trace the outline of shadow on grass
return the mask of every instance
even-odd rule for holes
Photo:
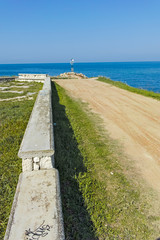
[[[72,128],[68,119],[65,111],[65,107],[59,103],[59,99],[56,88],[54,83],[52,83],[53,117],[54,121],[56,125],[54,129],[55,145],[55,163],[60,175],[61,193],[63,211],[65,234],[66,240],[97,240],[91,220],[84,203],[83,198],[76,180],[76,176],[81,172],[83,173],[85,171],[85,167],[83,164],[83,158],[78,148],[78,145],[73,132]]]

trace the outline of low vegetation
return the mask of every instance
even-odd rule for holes
[[[108,78],[104,77],[100,77],[96,80],[107,83],[120,88],[123,89],[127,90],[131,92],[139,94],[144,96],[149,97],[156,98],[154,99],[160,100],[160,94],[158,93],[154,93],[156,92],[149,91],[142,89],[132,87],[126,84],[119,81],[114,81]]]
[[[101,132],[99,128],[95,123],[97,121],[97,117],[89,112],[87,106],[70,98],[62,88],[52,82],[53,94],[53,117],[56,124],[55,129],[55,145],[56,151],[55,155],[56,167],[59,171],[60,175],[63,211],[66,240],[121,240],[133,240],[131,239],[141,240],[156,239],[157,235],[157,229],[155,229],[153,223],[159,220],[159,216],[152,216],[149,212],[149,208],[151,207],[143,195],[139,186],[126,175],[120,160],[123,156],[115,142]],[[32,101],[25,99],[21,101],[0,102],[0,201],[0,239],[3,239],[9,216],[16,187],[21,169],[21,160],[17,155],[30,114],[37,94],[35,94]],[[14,86],[19,84],[13,82],[8,83],[3,83],[1,86],[20,91],[31,92],[38,92],[41,88],[43,84],[33,83],[28,83],[29,88],[24,89],[19,85],[19,89]],[[14,97],[19,95],[15,93]]]
[[[39,90],[39,88],[40,84],[35,82],[36,83],[30,83],[24,82],[24,85],[20,84],[20,82],[12,81],[10,82],[2,83],[1,82],[0,87],[5,88],[3,90],[0,88],[0,99],[12,98],[22,96],[28,96],[32,95]],[[14,91],[16,92],[13,92]]]
[[[24,99],[23,101],[18,101],[0,102],[0,162],[0,239],[3,239],[9,216],[17,184],[19,175],[21,171],[21,159],[19,159],[17,155],[23,136],[25,130],[33,107],[36,97],[38,90],[40,90],[43,84],[31,83],[24,83],[24,85],[28,85],[27,91],[31,92],[32,91],[36,92],[32,100],[28,100]],[[6,83],[0,84],[0,87],[13,86],[17,85],[17,83],[13,82]],[[24,90],[19,85],[19,90]]]
[[[60,176],[63,211],[66,240],[93,240],[97,239],[102,240],[113,240],[117,239],[130,240],[134,239],[141,240],[156,239],[157,233],[153,226],[153,222],[159,220],[159,216],[155,217],[149,214],[149,204],[141,192],[140,187],[125,174],[121,163],[121,159],[123,154],[119,152],[117,144],[98,129],[96,123],[95,118],[82,103],[76,101],[70,98],[62,88],[56,84],[53,84],[53,110],[54,122],[56,122],[55,133],[55,154],[56,168],[58,168]]]

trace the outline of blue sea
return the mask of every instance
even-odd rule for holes
[[[160,93],[160,62],[99,62],[95,63],[74,63],[74,72],[82,73],[88,77],[104,76],[116,81],[120,81],[126,83],[131,86],[143,89],[145,89]],[[41,73],[48,74],[52,76],[56,76],[62,73],[71,71],[70,63],[42,63],[40,64],[0,64],[0,76],[7,76],[18,75],[18,73]]]

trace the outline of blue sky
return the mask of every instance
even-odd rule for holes
[[[68,62],[73,57],[78,62],[99,62],[122,61],[160,61],[160,0],[0,0],[0,63],[31,63]]]

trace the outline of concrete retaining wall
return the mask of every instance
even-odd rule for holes
[[[28,171],[44,169],[49,169],[54,167],[54,150],[53,127],[52,113],[51,94],[51,84],[50,79],[51,78],[47,77],[44,83],[43,88],[39,93],[34,106],[28,125],[26,129],[18,155],[22,160],[22,165],[23,171]]]
[[[18,81],[30,81],[28,82],[32,81],[39,82],[44,82],[47,76],[47,74],[18,74],[17,82]]]
[[[21,145],[18,155],[22,158],[22,166],[23,172],[20,176],[9,220],[4,240],[24,240],[41,239],[41,237],[45,240],[65,240],[64,234],[60,190],[58,170],[54,169],[54,136],[52,115],[51,92],[51,82],[49,77],[46,77],[43,88],[39,93],[37,98],[29,121]]]
[[[16,77],[0,77],[0,82],[14,81],[14,80],[18,78]]]

